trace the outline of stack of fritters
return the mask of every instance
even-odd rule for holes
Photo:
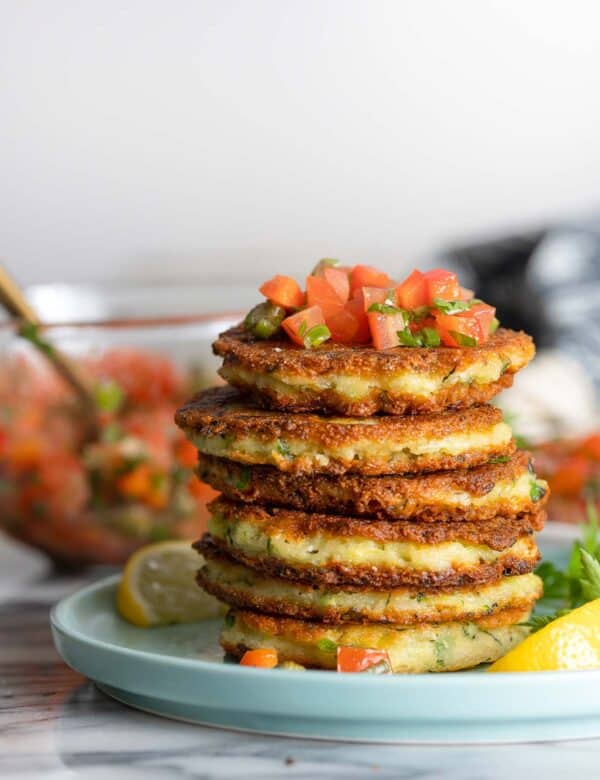
[[[207,561],[197,576],[201,586],[232,606],[220,639],[224,648],[239,658],[247,648],[273,647],[281,659],[319,668],[336,668],[336,647],[346,645],[387,651],[395,672],[447,671],[465,668],[500,657],[527,634],[523,625],[541,591],[541,581],[532,573],[539,557],[533,534],[542,527],[547,486],[534,475],[528,454],[516,451],[512,434],[497,408],[483,403],[512,382],[512,377],[535,353],[528,336],[501,329],[480,348],[401,348],[381,353],[369,347],[326,345],[315,350],[298,349],[285,339],[255,340],[238,328],[221,335],[214,350],[225,358],[221,374],[240,389],[221,387],[203,392],[178,412],[176,420],[199,450],[199,477],[223,493],[212,505],[208,532],[196,545]]]

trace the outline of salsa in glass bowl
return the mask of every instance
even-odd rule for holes
[[[183,295],[172,288],[110,291],[85,288],[84,297],[93,300],[94,319],[79,319],[77,291],[69,287],[61,308],[60,287],[52,302],[64,316],[43,330],[43,338],[77,361],[92,380],[99,429],[91,440],[86,434],[86,424],[73,394],[46,359],[7,323],[1,327],[2,366],[0,373],[0,525],[9,535],[41,550],[61,565],[120,564],[141,544],[172,538],[197,538],[203,531],[207,516],[206,504],[216,493],[195,476],[197,453],[172,421],[175,409],[195,392],[218,381],[210,346],[216,335],[240,318],[235,314],[170,315],[168,301],[176,311]],[[197,297],[206,300],[207,290],[203,289]]]

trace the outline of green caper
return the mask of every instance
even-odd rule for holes
[[[279,330],[281,323],[286,315],[285,309],[268,301],[254,307],[247,315],[244,321],[244,328],[258,338],[262,339],[266,339],[272,336]]]

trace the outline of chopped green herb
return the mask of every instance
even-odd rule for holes
[[[530,496],[533,501],[536,502],[540,501],[546,494],[546,488],[540,483],[534,480],[532,480],[530,488]]]
[[[422,338],[423,346],[428,347],[439,347],[441,342],[440,335],[435,329],[424,327],[419,332]]]
[[[500,325],[500,322],[498,318],[494,317],[491,322],[490,324],[489,331],[490,335],[491,335],[496,332]]]
[[[276,447],[279,454],[287,458],[292,458],[292,453],[289,444],[284,440],[278,438]]]
[[[103,429],[101,437],[102,441],[106,443],[115,443],[123,438],[124,434],[120,426],[115,422],[111,422]]]
[[[436,658],[436,665],[441,667],[445,665],[446,660],[445,656],[449,648],[447,640],[443,639],[434,640],[434,651]]]
[[[100,382],[94,389],[94,396],[96,405],[100,412],[115,413],[119,411],[125,399],[125,394],[122,388],[116,381],[111,379]]]
[[[254,307],[247,315],[244,321],[244,328],[257,338],[262,339],[266,339],[274,335],[279,329],[283,320],[286,316],[285,309],[270,302],[266,301]]]
[[[316,644],[317,648],[322,652],[329,653],[333,653],[337,652],[337,644],[331,640],[325,638],[320,640]]]
[[[312,277],[317,274],[324,269],[338,266],[341,262],[337,259],[329,258],[321,258],[314,267],[311,273]]]
[[[314,348],[319,346],[326,341],[331,338],[331,333],[327,326],[320,324],[312,327],[306,332],[305,336],[302,336],[304,345],[307,348]]]
[[[569,613],[570,609],[562,609],[550,614],[540,615],[533,615],[526,621],[519,625],[522,625],[530,628],[532,633],[534,633],[558,618]]]
[[[463,312],[469,310],[473,304],[479,302],[478,300],[474,299],[467,301],[458,300],[456,301],[448,301],[438,298],[434,298],[434,307],[444,314],[453,314]]]
[[[428,317],[431,311],[431,308],[427,306],[421,306],[417,308],[408,312],[409,318],[413,321],[417,323]]]
[[[536,570],[536,574],[542,579],[544,586],[544,595],[537,605],[544,610],[552,610],[548,620],[541,621],[549,615],[544,615],[538,620],[536,615],[532,627],[535,631],[552,620],[563,615],[593,599],[600,598],[600,541],[598,527],[598,517],[595,505],[590,502],[587,507],[587,523],[581,526],[581,540],[574,543],[566,569],[561,569],[552,562],[543,562]]]
[[[251,474],[249,468],[242,468],[239,473],[239,477],[234,483],[234,487],[236,490],[245,491],[249,487],[251,480]]]
[[[581,578],[582,594],[586,601],[590,601],[595,599],[600,598],[600,561],[594,557],[586,550],[581,548],[580,552],[583,575]]]
[[[459,346],[466,347],[476,347],[478,344],[478,339],[462,333],[455,331],[449,331],[451,336],[453,337]]]
[[[423,346],[421,338],[417,334],[413,334],[407,326],[402,330],[397,332],[397,334],[401,344],[408,347],[419,347]]]
[[[370,305],[368,312],[374,313],[378,313],[386,315],[393,315],[400,314],[405,315],[405,311],[391,304],[377,302]]]
[[[235,623],[235,616],[230,612],[228,612],[225,617],[224,619],[225,625],[229,628],[231,628]]]
[[[490,464],[499,464],[506,463],[510,461],[510,456],[498,456],[492,458],[487,462]]]

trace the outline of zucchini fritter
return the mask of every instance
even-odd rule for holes
[[[483,464],[493,458],[513,454],[515,447],[510,427],[503,421],[500,409],[489,405],[477,406],[462,410],[404,417],[339,418],[261,410],[246,401],[232,388],[219,387],[202,392],[176,412],[176,421],[200,452],[248,464],[273,465],[283,471],[298,473],[322,472],[336,474],[349,472],[367,475],[394,474],[470,467]]]
[[[368,521],[355,518],[306,514],[292,510],[274,509],[268,510],[256,505],[235,504],[224,499],[218,499],[210,505],[212,515],[208,524],[208,533],[195,546],[200,550],[214,545],[239,562],[268,574],[308,583],[366,586],[376,589],[402,586],[429,587],[449,587],[494,581],[503,575],[528,573],[533,570],[540,556],[531,533],[543,525],[544,515],[528,515],[518,520],[483,524],[422,524],[399,521]]]
[[[514,374],[533,358],[535,350],[531,338],[524,333],[500,329],[484,344],[478,347],[460,348],[437,347],[432,349],[403,347],[379,351],[370,346],[348,346],[329,342],[313,350],[300,348],[284,338],[257,340],[239,326],[222,334],[213,345],[214,352],[225,359],[219,373],[227,382],[253,394],[257,402],[271,408],[292,411],[317,411],[364,417],[378,413],[397,414],[438,411],[450,407],[463,407],[484,403],[512,384]]]
[[[248,649],[270,647],[276,650],[281,661],[291,661],[310,667],[325,669],[336,669],[336,646],[346,645],[387,651],[394,673],[414,673],[456,671],[496,660],[527,636],[529,629],[521,625],[529,617],[529,610],[509,609],[470,623],[451,622],[407,627],[374,623],[333,625],[288,618],[275,617],[249,611],[232,610],[225,618],[225,625],[221,633],[221,645],[229,653],[239,658]]]
[[[352,473],[338,476],[284,472],[270,466],[247,466],[222,458],[199,454],[198,474],[200,479],[233,500],[279,506],[318,513],[376,517],[382,519],[410,519],[422,522],[479,521],[490,520],[498,516],[510,519],[542,509],[547,499],[547,484],[534,475],[529,453],[519,451],[505,461],[487,464],[475,468],[408,476],[364,476]],[[542,497],[540,489],[531,491],[535,483],[546,492]]]
[[[449,591],[397,588],[390,591],[338,589],[292,582],[281,578],[264,576],[218,552],[216,548],[204,547],[206,562],[198,574],[198,583],[207,591],[231,606],[277,615],[335,623],[350,622],[378,622],[408,625],[454,621],[469,622],[506,609],[531,609],[535,600],[542,595],[542,581],[534,574],[506,577],[488,585],[457,588]]]

